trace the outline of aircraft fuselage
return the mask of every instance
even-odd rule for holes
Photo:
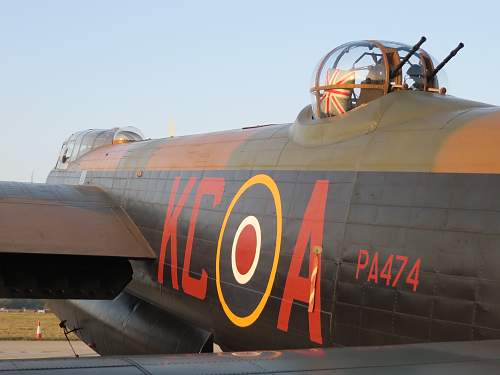
[[[500,277],[497,270],[500,263],[500,173],[499,154],[489,142],[500,126],[498,108],[454,99],[440,99],[431,94],[395,93],[350,113],[339,123],[306,128],[297,123],[250,128],[234,131],[106,146],[86,154],[65,170],[52,170],[48,183],[99,185],[124,207],[158,256],[157,262],[133,261],[134,279],[126,290],[177,317],[213,333],[216,342],[235,350],[309,347],[313,346],[394,344],[416,342],[500,338]],[[469,142],[475,136],[482,147]],[[410,113],[404,103],[417,107]]]

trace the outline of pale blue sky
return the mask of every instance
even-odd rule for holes
[[[499,105],[500,75],[500,7],[496,1],[439,1],[429,2],[407,1],[186,1],[92,1],[0,0],[0,97],[1,157],[0,180],[29,180],[33,170],[36,181],[43,181],[54,164],[62,142],[72,132],[83,129],[133,125],[142,129],[146,136],[155,138],[168,136],[168,121],[175,120],[178,135],[221,130],[262,123],[292,122],[301,108],[309,102],[308,89],[312,72],[318,60],[333,47],[351,40],[368,39],[394,40],[414,44],[423,34],[429,38],[423,47],[440,61],[461,40],[466,47],[447,67],[450,94]]]

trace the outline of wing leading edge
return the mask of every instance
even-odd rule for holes
[[[26,253],[93,256],[114,256],[132,258],[154,259],[155,255],[135,224],[125,212],[100,188],[89,186],[54,185],[6,182],[0,182],[0,253]]]

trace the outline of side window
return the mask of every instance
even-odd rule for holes
[[[388,85],[386,59],[380,45],[369,41],[362,41],[343,45],[329,52],[320,62],[313,76],[313,84],[310,91],[313,95],[312,106],[316,118],[325,118],[344,114],[355,108],[378,98],[386,93]]]
[[[66,150],[64,151],[61,159],[62,163],[66,163],[71,157],[73,153],[75,146],[75,140],[73,139],[67,143]]]
[[[105,145],[109,145],[139,141],[143,139],[142,133],[138,129],[131,127],[127,127],[125,128],[113,128],[108,130],[96,129],[91,129],[77,132],[72,134],[62,145],[56,164],[56,169],[64,169],[68,168],[69,163],[75,161],[91,151],[97,148]]]

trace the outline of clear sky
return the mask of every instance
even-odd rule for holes
[[[29,181],[33,171],[35,181],[43,181],[54,164],[63,140],[71,133],[83,129],[133,125],[141,128],[148,138],[167,137],[169,121],[175,121],[177,135],[207,132],[265,123],[292,122],[303,106],[309,103],[308,89],[315,65],[326,52],[338,45],[352,40],[367,39],[395,40],[413,45],[423,34],[429,38],[423,47],[440,61],[461,40],[466,46],[447,68],[449,94],[500,105],[500,18],[498,1],[334,1],[260,1],[167,1],[83,0],[79,1],[15,0],[0,0],[0,101],[1,157],[0,180]]]

